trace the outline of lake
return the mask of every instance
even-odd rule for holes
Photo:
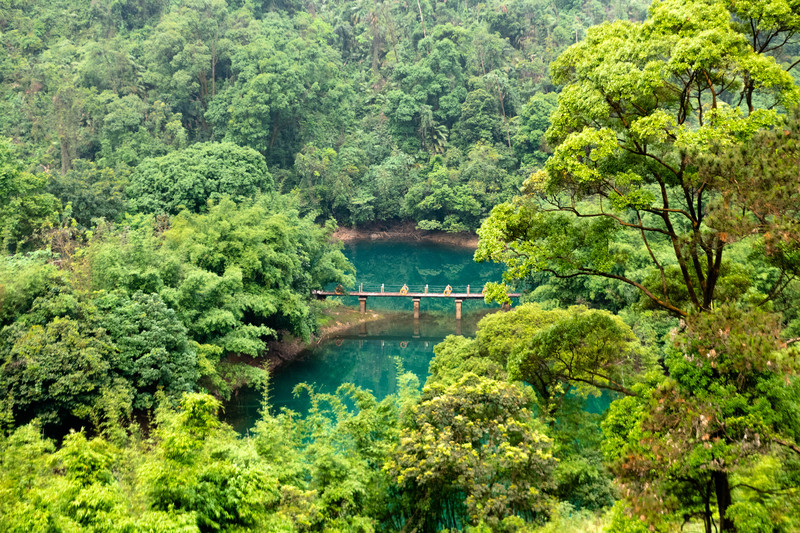
[[[387,314],[387,319],[362,325],[340,333],[310,348],[295,361],[280,368],[271,379],[270,408],[274,412],[284,407],[302,413],[308,409],[307,394],[296,399],[291,392],[298,383],[309,383],[321,392],[334,392],[339,385],[349,382],[371,391],[380,399],[395,392],[398,361],[405,371],[414,372],[424,384],[435,345],[451,334],[474,335],[478,320],[487,313],[498,309],[497,304],[487,305],[481,300],[464,300],[461,322],[455,320],[455,302],[450,298],[422,298],[420,320],[414,320],[412,300],[407,298],[369,298],[367,307]],[[357,284],[362,283],[371,290],[383,284],[396,290],[404,284],[414,288],[428,285],[431,292],[439,292],[449,284],[460,292],[469,284],[473,292],[479,292],[487,281],[501,281],[503,265],[474,263],[472,249],[427,243],[379,242],[358,242],[347,246],[344,251],[357,269]],[[225,420],[243,433],[257,420],[263,399],[261,391],[245,387],[226,405]],[[358,307],[358,300],[354,297],[342,297],[343,304]]]

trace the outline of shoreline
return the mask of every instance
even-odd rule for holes
[[[395,223],[377,223],[367,226],[354,228],[340,227],[333,233],[333,237],[345,243],[364,241],[394,241],[427,242],[474,249],[478,246],[478,235],[470,232],[452,233],[435,230],[419,230],[413,222],[397,222]]]
[[[377,321],[387,318],[389,314],[370,311],[362,316],[358,309],[342,306],[330,310],[325,315],[331,322],[321,327],[318,335],[313,335],[307,343],[301,339],[286,334],[282,339],[269,341],[267,355],[262,366],[271,372],[298,359],[301,353],[315,345],[336,334],[359,325]]]

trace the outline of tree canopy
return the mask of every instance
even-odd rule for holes
[[[537,533],[608,532],[794,533],[800,529],[800,283],[799,194],[800,140],[800,3],[796,0],[489,0],[485,2],[261,0],[6,0],[0,4],[0,453],[0,530],[21,531]],[[322,326],[380,318],[315,299],[315,289],[355,286],[355,272],[335,234],[339,223],[372,235],[391,226],[480,236],[475,259],[506,264],[505,281],[484,287],[485,302],[510,303],[509,288],[523,295],[513,309],[457,324],[459,333],[430,344],[428,375],[406,373],[400,357],[386,398],[352,384],[299,383],[297,366],[280,368],[305,412],[275,408],[269,397],[276,365],[319,338]],[[261,391],[258,420],[240,436],[225,421],[228,401]],[[464,265],[416,264],[418,271],[454,273]],[[432,255],[412,253],[385,266],[388,271]]]
[[[724,4],[717,2],[676,2],[655,3],[648,20],[640,24],[620,21],[591,28],[585,40],[572,46],[552,66],[554,81],[565,84],[546,136],[555,149],[544,170],[533,173],[525,183],[524,197],[499,207],[481,229],[482,242],[476,258],[507,262],[511,278],[522,278],[534,272],[545,272],[560,278],[599,276],[634,286],[652,305],[684,317],[693,308],[708,310],[728,281],[725,251],[738,240],[754,234],[733,233],[715,226],[714,221],[726,216],[758,217],[751,204],[730,205],[718,199],[730,188],[728,182],[711,179],[700,154],[748,142],[759,129],[781,126],[776,106],[796,105],[800,94],[790,74],[772,57],[752,48]],[[648,257],[631,265],[628,249],[616,243],[626,239],[647,250]],[[767,224],[758,227],[755,234],[771,234]]]

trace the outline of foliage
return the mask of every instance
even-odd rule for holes
[[[406,520],[414,527],[426,531],[435,531],[440,522],[456,527],[483,520],[494,528],[507,516],[518,515],[531,521],[542,520],[548,514],[550,499],[547,493],[551,486],[550,476],[555,462],[550,450],[551,441],[530,414],[531,398],[522,387],[468,373],[451,386],[434,385],[426,388],[422,398],[406,428],[398,449],[385,468],[414,505]]]
[[[728,208],[716,202],[724,186],[702,174],[688,153],[745,142],[759,129],[777,123],[775,110],[755,108],[758,101],[790,106],[800,94],[790,75],[771,58],[752,48],[721,2],[686,3],[677,1],[653,4],[648,20],[640,24],[620,21],[591,28],[585,41],[573,45],[552,66],[555,81],[565,84],[546,139],[556,148],[544,171],[532,174],[525,186],[525,195],[512,203],[499,206],[481,230],[482,242],[475,258],[507,262],[510,278],[524,278],[534,272],[546,272],[558,278],[597,276],[630,284],[652,304],[677,315],[685,316],[691,308],[708,309],[720,296],[718,288],[727,283],[726,253],[733,237],[713,226],[716,210]],[[629,268],[627,249],[619,243],[628,235],[649,252],[648,269]],[[758,233],[770,233],[765,226]]]
[[[743,240],[754,234],[763,236],[756,246],[778,270],[781,278],[795,275],[797,267],[798,237],[795,220],[798,201],[794,171],[800,159],[798,136],[800,129],[800,109],[794,108],[790,114],[780,117],[773,129],[757,131],[748,142],[735,145],[714,143],[709,151],[695,156],[699,174],[709,186],[719,191],[708,217],[708,225],[726,236],[728,241]],[[785,286],[782,278],[774,287],[773,295]]]
[[[186,329],[174,311],[168,308],[158,295],[138,292],[129,297],[120,293],[103,294],[93,299],[99,316],[98,324],[108,332],[116,347],[116,351],[111,359],[112,369],[134,387],[136,392],[133,404],[134,409],[147,409],[153,406],[153,396],[158,389],[169,397],[178,398],[183,393],[194,389],[198,379],[197,356],[188,338]]]
[[[321,228],[308,218],[301,218],[288,201],[263,197],[239,206],[227,198],[216,204],[211,204],[207,214],[182,213],[172,219],[170,228],[156,236],[151,222],[144,218],[130,220],[131,226],[97,236],[88,251],[93,288],[109,290],[121,289],[131,295],[137,292],[158,293],[186,327],[190,339],[203,345],[214,345],[226,353],[241,353],[257,356],[263,353],[267,337],[283,330],[307,339],[315,326],[308,302],[310,291],[331,282],[349,284],[351,267],[339,249],[328,242],[333,226]]]
[[[113,222],[125,212],[126,205],[125,192],[125,180],[119,178],[110,168],[99,168],[92,162],[81,160],[75,160],[71,170],[65,175],[57,179],[51,175],[48,185],[48,192],[60,200],[63,205],[71,207],[71,213],[79,224],[85,228],[92,228],[93,220],[102,218]]]
[[[7,255],[0,256],[0,325],[9,326],[21,315],[29,312],[37,299],[48,294],[57,293],[69,284],[66,276],[48,261],[52,259],[52,254],[44,251],[40,251],[27,255],[19,254],[11,256]]]
[[[550,416],[573,390],[579,391],[588,388],[592,390],[603,389],[629,395],[637,395],[633,388],[639,375],[647,372],[652,365],[633,333],[620,319],[607,312],[576,307],[564,310],[544,311],[536,304],[524,304],[507,313],[489,316],[482,320],[477,336],[481,354],[507,367],[510,378],[523,380],[531,384],[537,393],[543,415]]]
[[[4,251],[12,252],[24,250],[26,241],[34,237],[35,232],[54,223],[61,207],[57,199],[45,191],[46,178],[23,171],[9,139],[2,139],[0,143],[0,237]]]
[[[723,528],[750,531],[762,530],[758,522],[771,524],[779,530],[792,530],[793,518],[770,514],[776,506],[791,505],[797,494],[781,485],[794,476],[798,434],[795,413],[797,404],[796,353],[782,342],[777,317],[764,313],[726,307],[690,317],[685,331],[675,335],[674,346],[665,362],[670,377],[642,399],[630,398],[614,404],[604,426],[609,438],[603,447],[618,474],[634,516],[646,516],[648,523],[658,526],[661,522],[678,519],[685,514],[701,517],[708,532],[716,510]],[[758,472],[771,469],[770,484],[762,490]]]
[[[16,422],[25,423],[36,417],[48,424],[67,424],[76,419],[90,418],[104,388],[109,386],[109,360],[114,348],[102,331],[83,320],[56,316],[42,324],[23,325],[21,321],[4,329],[2,349],[2,368],[0,385],[6,402],[10,405]],[[80,313],[86,309],[73,309]]]
[[[328,239],[333,227],[320,228],[289,209],[273,212],[269,198],[262,198],[259,202],[239,208],[229,199],[211,207],[207,215],[182,214],[175,218],[172,227],[164,235],[166,249],[174,254],[184,266],[183,278],[177,285],[163,291],[164,299],[177,311],[197,342],[216,344],[228,352],[257,355],[265,349],[263,338],[284,329],[307,339],[313,328],[313,319],[306,298],[300,297],[331,282],[350,285],[353,279],[346,273],[351,267],[340,251],[329,244]]]
[[[144,161],[136,168],[126,192],[134,211],[159,214],[164,213],[175,214],[184,209],[194,212],[206,212],[208,201],[217,201],[225,195],[239,200],[252,197],[261,192],[266,193],[272,191],[273,183],[263,158],[255,151],[228,143],[209,143],[194,145],[158,158],[151,158]]]
[[[660,1],[620,0],[523,0],[468,2],[192,0],[5,1],[0,12],[0,151],[0,529],[11,531],[429,531],[645,530],[797,531],[800,477],[795,337],[798,330],[797,145],[798,7],[795,2]],[[538,303],[485,318],[474,340],[451,336],[436,348],[425,390],[399,370],[399,395],[380,400],[350,384],[329,395],[301,385],[313,405],[307,416],[265,411],[251,437],[240,437],[219,420],[220,399],[244,383],[266,383],[264,370],[242,363],[265,354],[268,340],[290,334],[307,339],[317,326],[310,291],[330,283],[350,285],[352,268],[331,238],[332,219],[354,226],[407,220],[426,230],[473,231],[483,223],[478,259],[506,262],[506,283],[489,285],[486,297],[503,303],[512,284]]]
[[[520,158],[523,165],[542,167],[547,159],[547,152],[545,144],[545,133],[550,126],[549,118],[557,106],[556,93],[542,94],[538,93],[533,95],[521,110],[517,119],[519,125],[514,138],[515,149],[521,154]]]
[[[520,165],[530,165],[529,150],[539,150],[533,123],[549,115],[549,109],[527,108],[520,134],[515,134],[524,102],[555,90],[546,67],[563,49],[585,35],[586,27],[609,19],[643,19],[645,6],[637,0],[548,3],[544,0],[450,4],[420,2],[415,8],[394,0],[372,5],[359,0],[331,5],[323,2],[192,0],[174,2],[125,0],[86,5],[70,0],[10,4],[4,8],[0,71],[0,129],[18,143],[27,169],[41,168],[52,175],[52,189],[66,198],[75,178],[87,182],[72,208],[84,227],[96,214],[79,212],[77,204],[85,201],[99,209],[102,201],[84,189],[101,187],[107,168],[123,179],[132,171],[147,186],[149,173],[188,179],[181,171],[175,175],[153,161],[200,143],[224,141],[261,152],[279,182],[296,183],[305,181],[297,156],[313,149],[334,151],[344,159],[329,178],[337,187],[321,191],[299,187],[324,214],[349,224],[415,217],[395,204],[414,185],[427,180],[413,171],[432,157],[456,148],[467,153],[476,142],[515,151],[507,170],[516,174]],[[170,198],[138,199],[155,191],[133,184],[132,201],[139,210],[203,209],[207,196],[216,192],[241,193],[192,181],[194,185]],[[385,174],[396,170],[402,160],[403,174],[387,180]],[[354,166],[351,149],[356,143],[362,151]],[[389,205],[381,193],[390,188],[395,205]],[[452,227],[444,219],[418,218]],[[85,162],[94,163],[98,168],[88,172]]]

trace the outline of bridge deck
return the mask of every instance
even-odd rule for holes
[[[339,295],[334,291],[324,291],[314,290],[313,294],[320,297],[335,296],[375,297],[393,297],[416,298],[440,298],[463,299],[484,299],[483,293],[457,293],[453,292],[448,295],[441,293],[408,292],[404,294],[400,292],[371,292],[361,291],[345,292]],[[520,293],[509,293],[508,296],[512,298],[516,298],[520,297]]]

